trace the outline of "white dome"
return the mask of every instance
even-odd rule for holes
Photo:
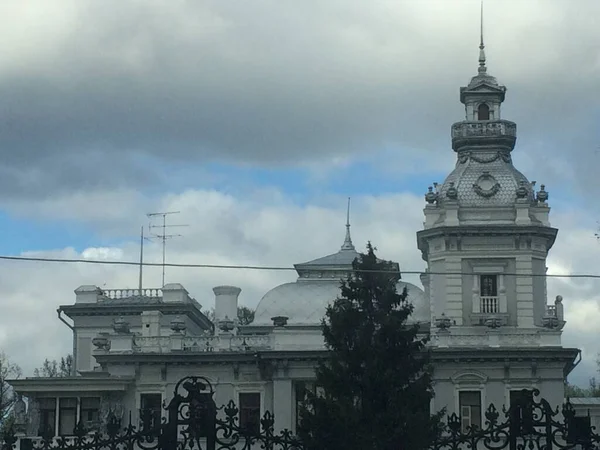
[[[320,325],[325,315],[327,306],[335,300],[340,294],[340,280],[305,280],[299,279],[298,281],[284,284],[276,287],[265,294],[259,303],[255,311],[253,326],[272,326],[272,317],[281,316],[288,317],[288,325],[300,326],[305,325],[311,326]],[[400,281],[397,285],[398,293],[406,286],[408,291],[408,299],[414,304],[414,310],[410,322],[430,322],[430,308],[422,290],[413,284]]]

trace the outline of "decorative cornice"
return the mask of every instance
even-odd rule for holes
[[[467,236],[507,236],[532,237],[536,236],[546,238],[548,242],[547,250],[550,250],[554,243],[559,229],[538,225],[488,225],[484,226],[474,225],[464,225],[460,226],[439,226],[417,231],[417,239],[418,247],[424,257],[428,254],[429,250],[427,241],[433,238],[438,237],[451,238],[449,237],[459,238]]]
[[[59,306],[59,311],[63,312],[71,319],[82,316],[134,316],[139,315],[144,311],[154,310],[159,311],[164,314],[175,315],[184,315],[192,320],[195,324],[204,329],[212,329],[214,324],[202,313],[194,303],[165,303],[137,304],[127,303],[124,301],[122,305],[117,302],[108,304],[96,303],[89,303]]]

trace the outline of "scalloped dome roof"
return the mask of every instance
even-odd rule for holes
[[[327,306],[335,300],[340,294],[340,280],[306,280],[300,279],[295,282],[285,283],[274,288],[265,294],[259,303],[255,311],[253,326],[273,326],[271,317],[282,316],[288,317],[288,325],[303,326],[301,325],[316,326],[321,325],[321,320],[324,318]],[[400,293],[404,287],[407,287],[409,299],[415,307],[410,322],[430,322],[430,311],[423,290],[413,284],[399,281],[396,286]]]
[[[460,207],[484,207],[488,206],[499,207],[513,207],[517,199],[517,190],[524,188],[529,202],[534,202],[534,193],[532,185],[524,175],[512,165],[509,153],[496,152],[459,155],[456,167],[447,177],[440,189],[440,204],[446,203],[449,199],[448,191],[455,188],[455,199]]]

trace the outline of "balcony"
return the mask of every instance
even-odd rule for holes
[[[488,145],[502,148],[509,151],[513,150],[516,140],[516,123],[504,120],[492,120],[490,121],[464,121],[453,124],[451,130],[452,142],[452,146],[455,151],[467,150],[472,146]]]
[[[499,303],[499,296],[480,296],[480,313],[485,314],[497,314],[500,312]]]

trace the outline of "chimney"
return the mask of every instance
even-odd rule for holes
[[[82,285],[75,290],[76,298],[75,302],[79,304],[84,303],[97,303],[100,296],[102,296],[102,290],[98,287],[94,285]]]
[[[163,302],[168,303],[179,303],[177,302],[185,303],[189,301],[189,296],[187,290],[179,283],[170,283],[165,285],[162,289]]]
[[[237,320],[238,298],[242,288],[231,286],[218,286],[213,288],[213,291],[215,295],[215,320],[218,321],[224,320],[226,317],[230,320]]]

